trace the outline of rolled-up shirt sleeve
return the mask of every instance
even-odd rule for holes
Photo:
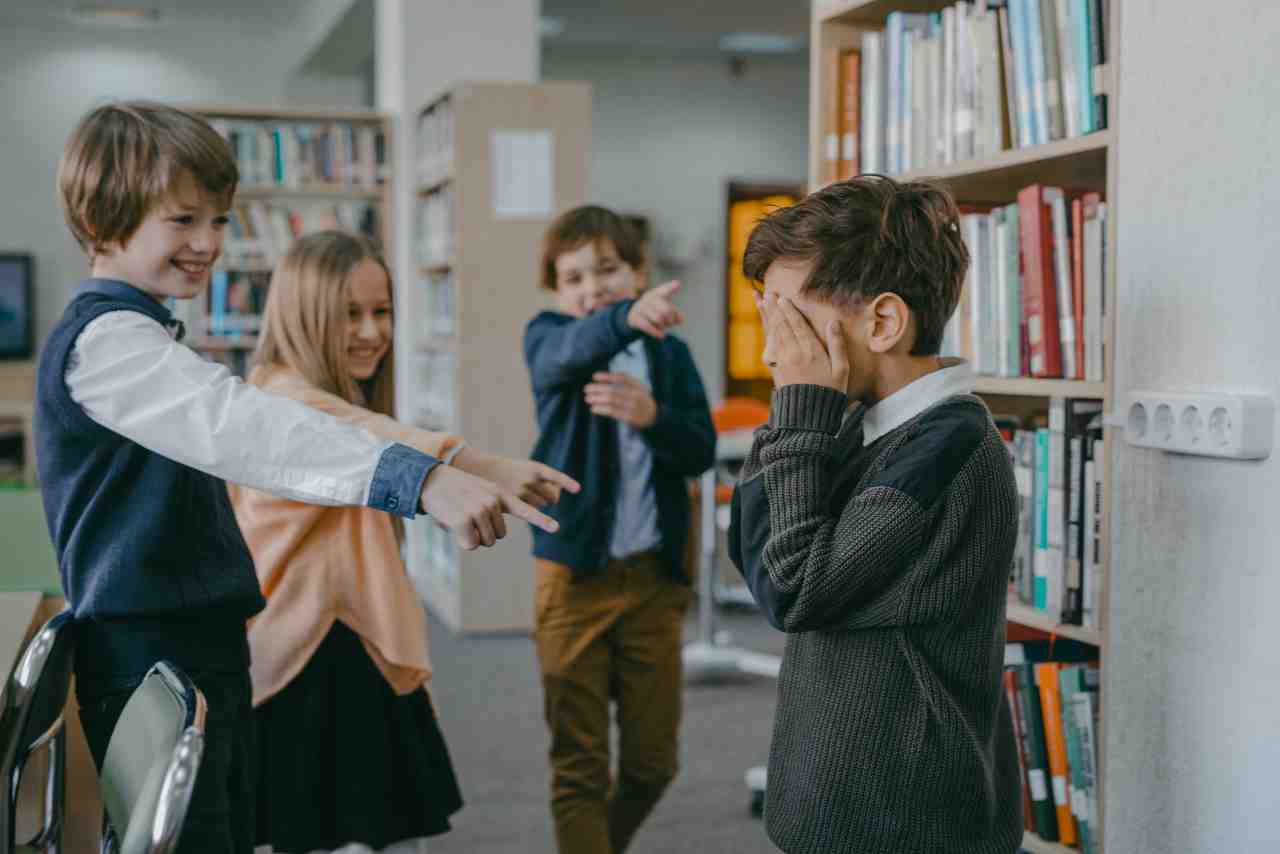
[[[293,500],[322,505],[367,506],[409,518],[417,512],[422,485],[438,459],[406,446],[378,438],[367,430],[297,402],[242,382],[223,366],[206,360],[173,339],[161,324],[139,312],[121,311],[104,314],[86,325],[76,342],[64,376],[70,396],[93,421],[160,455],[219,478]]]

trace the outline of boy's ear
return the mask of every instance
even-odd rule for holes
[[[891,293],[885,293],[876,297],[867,308],[867,347],[874,353],[889,353],[912,334],[912,316],[909,308],[899,295]]]

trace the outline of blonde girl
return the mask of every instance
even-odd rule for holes
[[[408,577],[400,552],[400,532],[389,516],[364,509],[304,505],[233,485],[231,495],[238,522],[253,555],[267,607],[250,623],[251,675],[259,744],[257,843],[290,854],[333,849],[354,842],[375,848],[444,832],[462,802],[449,756],[426,691],[430,678],[425,615]],[[480,453],[455,436],[422,430],[394,421],[393,291],[388,269],[376,247],[364,237],[329,230],[300,239],[273,273],[251,383],[358,424],[377,436],[414,447],[541,507],[556,501],[562,488],[577,491],[576,481],[545,465]],[[488,546],[505,534],[500,520],[476,528],[475,540]]]

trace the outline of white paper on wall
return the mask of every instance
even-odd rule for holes
[[[491,133],[492,183],[492,201],[495,218],[533,218],[550,216],[554,210],[553,187],[553,144],[551,131],[522,131],[496,130]]]

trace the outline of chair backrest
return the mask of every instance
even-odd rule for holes
[[[15,847],[15,817],[19,784],[27,760],[31,754],[58,736],[63,730],[63,713],[69,690],[74,644],[70,628],[72,615],[66,611],[52,617],[34,636],[23,652],[6,683],[0,708],[0,774],[5,790],[0,803],[0,843],[7,852]],[[46,796],[45,830],[38,840],[59,831],[62,810],[62,756],[59,752],[51,763]]]
[[[204,697],[182,671],[166,661],[155,664],[126,704],[112,734],[103,763],[100,782],[107,818],[115,829],[122,854],[161,854],[176,847],[202,756],[206,708]]]

